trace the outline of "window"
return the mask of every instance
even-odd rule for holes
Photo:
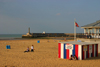
[[[99,28],[99,32],[100,34],[100,30]]]
[[[98,29],[96,29],[96,33],[99,33],[98,31],[100,30]]]
[[[89,33],[92,33],[92,29],[91,30],[90,28]]]
[[[88,33],[88,28],[86,28],[86,33]]]
[[[92,33],[94,33],[94,27],[92,30]]]

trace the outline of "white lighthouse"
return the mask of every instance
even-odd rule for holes
[[[30,28],[29,26],[27,35],[30,35]]]

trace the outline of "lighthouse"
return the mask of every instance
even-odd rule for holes
[[[30,28],[29,26],[27,35],[30,35]]]
[[[28,29],[28,33],[30,34],[30,26]]]
[[[33,36],[30,32],[30,26],[28,29],[28,33],[25,34],[27,35],[22,35],[22,38],[32,38]]]

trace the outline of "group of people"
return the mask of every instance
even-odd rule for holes
[[[72,54],[70,58],[68,59],[70,60],[77,60],[77,59],[76,55],[73,56]]]
[[[68,59],[70,60],[77,60],[77,59],[76,55],[73,56],[72,54],[70,58]],[[34,46],[32,44],[31,48],[31,52],[34,52]],[[28,46],[26,51],[23,52],[29,52],[30,51]]]
[[[32,44],[31,48],[31,52],[34,52],[34,46]],[[29,52],[30,51],[28,46],[26,51],[23,52]]]

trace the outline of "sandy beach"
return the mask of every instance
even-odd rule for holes
[[[28,40],[1,40],[0,43],[0,67],[100,67],[100,52],[98,56],[99,57],[94,57],[86,59],[87,60],[74,60],[76,61],[72,60],[62,59],[58,58],[58,42],[61,41],[61,42],[65,40],[58,40],[54,41],[53,39],[49,39],[49,41],[48,43],[48,39],[30,39]],[[34,45],[35,51],[33,52],[28,52],[24,53],[24,51],[27,49],[28,45],[30,49],[31,45]],[[11,49],[6,49],[6,45],[10,45],[11,47]],[[40,40],[40,43],[37,43],[37,40]]]

